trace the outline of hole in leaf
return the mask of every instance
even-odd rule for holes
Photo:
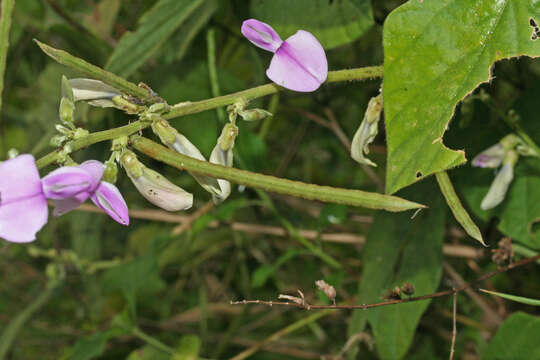
[[[422,174],[419,170],[416,174],[416,178],[418,178],[422,177]]]

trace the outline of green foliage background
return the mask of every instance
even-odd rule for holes
[[[273,26],[285,38],[301,28],[313,32],[326,48],[330,70],[385,64],[384,88],[386,120],[370,150],[379,184],[351,159],[342,138],[351,139],[363,116],[369,98],[378,94],[382,80],[329,84],[310,94],[285,92],[255,101],[253,105],[274,112],[274,117],[258,123],[241,123],[236,146],[235,167],[312,183],[381,192],[386,191],[429,206],[415,217],[315,202],[235,187],[231,198],[198,218],[179,235],[174,229],[211,199],[189,175],[141,156],[141,160],[196,196],[193,210],[172,216],[150,206],[121,172],[117,183],[132,211],[131,226],[124,228],[101,214],[78,210],[50,221],[33,244],[19,245],[0,242],[0,355],[9,342],[8,359],[229,359],[299,320],[304,325],[256,351],[253,359],[435,359],[448,357],[452,327],[452,297],[365,310],[316,313],[292,308],[229,305],[230,300],[253,299],[276,300],[279,294],[296,295],[299,288],[310,303],[331,303],[313,284],[321,278],[336,287],[338,304],[380,302],[387,291],[410,281],[419,296],[456,286],[456,279],[442,269],[452,267],[467,281],[496,268],[489,255],[504,235],[513,239],[517,256],[532,256],[540,249],[540,160],[520,158],[506,201],[491,211],[481,211],[479,205],[493,178],[493,171],[471,167],[469,162],[449,171],[457,192],[491,248],[486,249],[464,233],[451,214],[431,174],[464,162],[432,142],[438,136],[449,149],[462,150],[468,160],[512,131],[503,117],[514,108],[527,135],[540,144],[538,109],[540,70],[540,41],[530,41],[529,16],[540,20],[540,2],[533,0],[474,1],[470,0],[374,0],[226,0],[15,0],[0,120],[0,156],[3,160],[11,147],[39,157],[53,150],[48,144],[58,120],[61,76],[76,77],[81,75],[49,59],[31,40],[35,38],[136,82],[145,82],[171,104],[213,97],[208,66],[208,30],[215,32],[217,74],[221,95],[267,83],[265,69],[272,55],[254,47],[240,33],[241,22],[252,16]],[[457,301],[458,329],[455,358],[482,359],[540,359],[538,307],[462,292]],[[170,122],[208,156],[222,127],[216,110],[174,119]],[[510,294],[540,299],[539,266],[534,264],[492,278],[482,287]],[[77,105],[77,125],[92,132],[121,126],[135,119],[118,111]],[[73,154],[76,161],[108,159],[110,143],[104,142]],[[303,237],[340,265],[330,265],[302,245]],[[341,138],[320,122],[334,119],[342,130]],[[478,91],[486,91],[491,101],[480,101]],[[327,241],[336,233],[349,241]],[[24,323],[16,332],[10,326],[24,318]],[[492,61],[527,55],[497,62],[490,76]],[[471,91],[473,95],[454,108]]]

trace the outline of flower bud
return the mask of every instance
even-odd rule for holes
[[[73,93],[73,102],[82,101],[86,101],[91,105],[99,107],[111,107],[115,106],[112,100],[115,96],[120,96],[121,94],[119,90],[98,80],[81,78],[78,78],[69,80],[69,85],[71,86]]]
[[[255,121],[262,120],[273,115],[269,112],[265,110],[256,108],[257,109],[251,109],[239,111],[237,114],[241,116],[243,120],[248,121]]]
[[[518,155],[515,151],[511,150],[504,156],[503,165],[492,183],[488,192],[481,202],[481,210],[488,210],[493,208],[500,204],[504,199],[509,186],[513,179],[514,171],[514,167],[518,159]]]
[[[62,121],[66,123],[73,123],[74,119],[74,115],[75,107],[74,103],[66,97],[62,97],[60,102],[59,111],[59,116]]]
[[[112,184],[116,183],[117,179],[118,170],[116,162],[113,160],[109,160],[105,162],[105,169],[103,177],[103,181],[105,181]]]
[[[206,158],[202,154],[186,137],[181,134],[165,120],[160,118],[153,121],[152,124],[152,128],[154,132],[167,147],[179,153],[196,159],[202,161],[206,161]],[[217,179],[208,176],[190,173],[194,178],[206,191],[210,192],[213,196],[220,195],[221,191]]]
[[[484,168],[495,168],[499,167],[503,160],[504,156],[507,151],[499,142],[483,151],[475,157],[472,161],[472,166]]]
[[[67,139],[68,141],[68,137],[64,135],[54,135],[50,140],[50,145],[54,147],[60,147]]]
[[[383,102],[382,95],[378,95],[378,96],[371,98],[369,102],[363,119],[353,138],[351,146],[351,157],[356,161],[362,164],[373,166],[378,166],[363,155],[369,153],[369,144],[372,143],[378,132],[378,124],[383,107]]]
[[[227,123],[224,127],[220,136],[211,154],[209,161],[213,163],[228,167],[231,167],[233,163],[233,150],[235,139],[238,134],[238,128],[233,124]],[[213,195],[213,199],[215,203],[219,203],[225,200],[231,194],[231,185],[229,181],[222,179],[217,179],[220,191]]]
[[[72,104],[75,100],[74,99],[73,91],[68,79],[65,75],[62,75],[61,92],[62,90],[62,98],[67,98]]]
[[[127,174],[139,192],[151,203],[165,210],[170,211],[186,210],[192,206],[193,200],[193,195],[187,192],[181,188],[175,185],[155,171],[148,168],[141,163],[133,152],[126,150],[122,155],[120,160]]]

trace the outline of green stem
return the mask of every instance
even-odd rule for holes
[[[206,41],[207,39],[207,51],[208,67],[212,96],[217,97],[221,95],[220,90],[217,72],[215,52],[216,52],[215,39],[215,32],[213,28],[212,28],[207,31]],[[222,125],[226,122],[226,115],[222,107],[216,108],[218,119]]]
[[[171,119],[177,117],[196,113],[232,104],[240,99],[250,100],[277,93],[286,89],[275,84],[271,83],[230,94],[209,99],[186,104],[182,103],[177,106],[173,106],[171,110],[161,116],[166,119]],[[326,83],[340,82],[347,81],[372,79],[382,77],[383,73],[383,66],[367,67],[334,71],[329,71]]]
[[[17,335],[27,321],[31,318],[48,302],[62,282],[59,279],[48,284],[46,288],[34,301],[15,317],[3,331],[0,337],[0,359],[5,359],[10,348]]]
[[[4,76],[6,65],[7,56],[9,45],[9,36],[12,19],[12,14],[15,3],[15,0],[1,0],[0,17],[0,111],[2,106],[2,96],[4,84]]]
[[[136,327],[135,327],[131,329],[131,334],[136,337],[142,340],[148,344],[154,347],[171,355],[175,354],[175,350],[153,337],[143,332],[143,331]]]
[[[479,241],[482,245],[486,246],[479,229],[473,221],[461,203],[461,202],[455,191],[447,172],[444,171],[435,173],[439,187],[445,198],[447,203],[456,219],[470,236]]]
[[[274,84],[268,84],[227,95],[195,102],[181,103],[174,105],[171,110],[163,115],[163,118],[168,119],[204,111],[232,104],[241,98],[250,100],[276,93],[284,89]],[[98,132],[91,134],[85,138],[74,141],[71,145],[72,152],[98,142],[114,139],[120,136],[128,136],[151,125],[140,121],[136,121],[128,125],[113,129]],[[331,82],[368,79],[382,76],[382,66],[369,67],[329,72],[327,81]],[[38,168],[42,168],[56,161],[62,156],[57,150],[44,156],[37,161]],[[73,60],[70,64],[78,64],[73,68],[83,72],[78,61]],[[107,82],[103,76],[98,79],[110,85],[114,86],[111,82]],[[62,51],[51,48],[46,45],[39,43],[47,48],[62,52],[72,57],[72,56]],[[107,74],[111,74],[96,67],[94,67],[99,70]],[[126,92],[125,88],[121,89]],[[143,89],[135,87],[139,90]],[[73,58],[84,61],[74,57]],[[135,85],[128,82],[128,84]]]
[[[180,154],[143,137],[136,136],[131,138],[131,142],[134,148],[147,155],[157,160],[179,169],[199,174],[227,180],[250,187],[262,189],[273,192],[314,200],[357,206],[361,206],[374,209],[382,209],[394,212],[426,207],[426,206],[393,196],[356,190],[343,189],[304,183],[251,172],[222,166],[199,160]]]
[[[317,312],[297,321],[286,327],[274,333],[262,341],[249,348],[230,359],[231,360],[242,360],[247,358],[257,352],[264,347],[264,346],[277,340],[284,336],[289,334],[321,318],[330,314],[334,311],[334,309]]]
[[[65,51],[54,48],[34,39],[36,43],[45,53],[56,61],[62,64],[74,69],[91,78],[99,80],[114,87],[122,92],[144,100],[148,99],[150,95],[147,90],[132,83],[114,74],[104,70],[79,58],[72,55]]]

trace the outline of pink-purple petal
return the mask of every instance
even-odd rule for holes
[[[265,50],[269,51],[274,52],[281,46],[282,42],[281,38],[273,28],[269,25],[255,19],[250,19],[243,22],[241,29],[242,34],[251,42],[255,45]]]
[[[60,199],[54,200],[55,207],[53,211],[53,216],[59,216],[63,215],[68,212],[73,210],[79,206],[87,200],[91,195],[88,191],[84,191],[71,197]]]
[[[23,243],[34,241],[36,237],[36,233],[47,223],[48,211],[46,198],[40,193],[33,196],[20,200],[0,205],[0,237],[10,242]]]
[[[91,197],[92,201],[100,208],[106,212],[109,216],[122,225],[129,225],[129,217],[127,205],[120,192],[116,186],[108,182],[102,181],[96,191]]]
[[[12,159],[7,160],[0,163],[0,207],[5,204],[25,198],[34,196],[42,193],[41,182],[33,155],[24,154]]]
[[[43,191],[45,196],[50,199],[62,199],[70,197],[89,189],[93,180],[90,174],[86,171],[77,167],[66,167],[68,166],[56,169],[43,178],[42,181]]]
[[[276,52],[267,71],[267,76],[277,84],[284,87],[295,91],[304,92],[314,91],[326,80],[328,72],[328,66],[326,56],[324,50],[321,45],[311,33],[299,29],[297,33],[287,39]]]
[[[85,170],[91,177],[92,181],[89,190],[91,193],[95,191],[99,185],[104,173],[105,167],[102,163],[96,160],[88,160],[79,165],[78,168]]]

